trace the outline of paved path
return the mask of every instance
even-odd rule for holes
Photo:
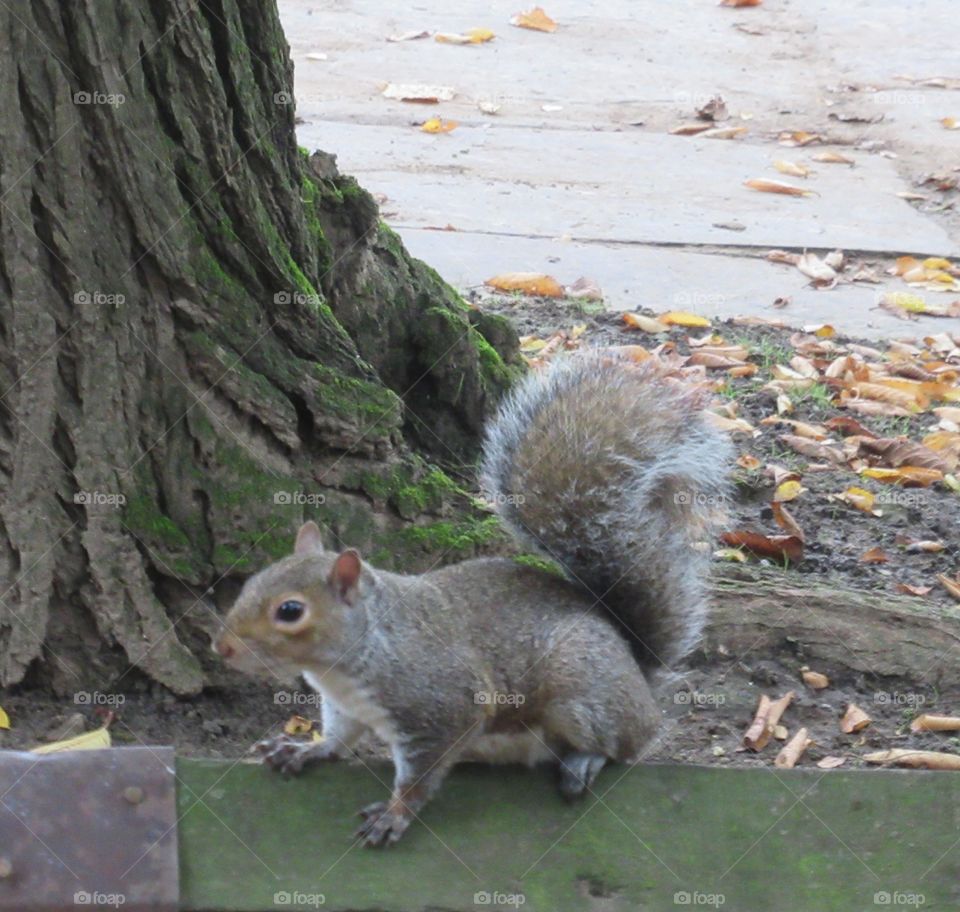
[[[940,118],[960,115],[960,64],[950,32],[955,0],[925,0],[922,13],[900,0],[849,0],[845,3],[766,0],[757,8],[723,9],[712,1],[545,0],[546,10],[560,25],[553,35],[519,29],[507,24],[524,3],[465,0],[454,9],[439,0],[421,0],[402,14],[386,0],[280,0],[281,12],[295,63],[300,142],[336,153],[342,169],[385,198],[382,209],[414,254],[430,262],[451,282],[464,288],[504,271],[546,271],[567,284],[583,274],[599,282],[611,309],[685,307],[707,315],[757,314],[801,324],[829,322],[844,330],[876,337],[956,329],[956,321],[927,318],[910,325],[875,307],[879,292],[907,288],[893,277],[880,286],[852,284],[817,292],[797,270],[765,261],[768,249],[848,250],[884,268],[900,253],[960,257],[960,215],[942,206],[953,196],[922,187],[926,200],[909,202],[898,196],[928,172],[959,175],[960,132],[943,129]],[[723,126],[747,126],[746,135],[734,141],[669,135],[671,127],[694,120],[694,109],[715,94],[724,96],[732,116]],[[475,26],[491,28],[498,38],[483,46],[452,46],[425,39],[392,44],[386,36],[410,30],[459,31]],[[386,100],[380,91],[387,82],[451,86],[457,95],[436,107]],[[804,185],[819,195],[801,198],[759,193],[742,185],[756,176]],[[784,129],[823,134],[827,143],[788,149],[776,140]],[[415,124],[436,113],[461,125],[447,135],[425,135]],[[805,164],[816,172],[807,180],[782,176],[773,166],[775,159]],[[855,167],[813,162],[814,154],[838,150],[856,161]],[[947,87],[918,84],[904,78],[946,77]],[[501,105],[495,117],[479,111],[480,100]],[[781,296],[792,300],[784,311],[772,307]]]

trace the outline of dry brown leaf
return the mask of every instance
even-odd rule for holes
[[[537,6],[528,11],[519,13],[511,18],[510,24],[518,27],[550,33],[555,32],[557,28],[557,23],[549,17],[541,7]]]
[[[775,522],[785,531],[790,535],[798,539],[801,543],[805,543],[805,535],[796,520],[783,504],[782,502],[772,501],[771,506]]]
[[[760,697],[755,716],[743,737],[742,742],[745,747],[756,752],[762,750],[769,741],[783,714],[795,697],[795,691],[790,691],[774,702],[763,693]]]
[[[896,591],[902,594],[917,596],[925,596],[932,591],[932,587],[928,586],[915,586],[903,583],[898,583],[896,586]]]
[[[837,768],[846,762],[846,758],[835,756],[826,756],[817,762],[817,767],[823,769],[832,769]]]
[[[550,297],[563,297],[563,289],[557,281],[552,276],[536,273],[513,272],[501,274],[487,280],[484,284],[504,292],[519,292],[526,295]]]
[[[710,123],[686,123],[673,128],[668,132],[672,135],[690,136],[700,134],[712,129]]]
[[[916,718],[911,724],[911,731],[916,732],[945,731],[960,731],[960,717],[924,713]]]
[[[857,732],[865,728],[871,724],[872,720],[865,711],[855,704],[850,702],[840,723],[840,728],[842,732],[849,734]]]
[[[736,463],[742,468],[752,471],[758,469],[762,463],[753,455],[744,453],[739,456]]]
[[[878,436],[851,417],[840,416],[829,419],[824,423],[826,428],[837,431],[845,436],[853,435],[862,437],[873,438]]]
[[[654,318],[634,313],[628,312],[623,314],[622,318],[628,329],[635,329],[650,333],[657,333],[668,332],[670,328],[667,324],[660,321]]]
[[[796,535],[784,535],[770,536],[750,531],[735,531],[721,534],[721,541],[728,546],[742,548],[758,558],[797,563],[803,559],[804,542]]]
[[[754,7],[761,4],[763,0],[721,0],[719,5],[729,7]]]
[[[774,767],[785,769],[793,768],[805,751],[813,742],[808,736],[807,728],[800,728],[789,742],[783,747],[774,760]]]
[[[903,544],[906,553],[938,553],[945,550],[945,544],[941,541],[926,540],[916,541],[907,540],[902,542],[898,540],[898,544]]]
[[[793,147],[794,146],[805,146],[817,142],[821,142],[823,138],[820,134],[811,133],[804,131],[787,131],[779,134],[778,139],[781,145]]]
[[[957,467],[958,461],[957,456],[949,452],[938,451],[903,437],[866,439],[859,440],[859,453],[874,457],[880,465],[890,468],[898,468],[905,465],[937,470],[943,473],[953,472]]]
[[[744,181],[744,186],[758,191],[793,196],[806,196],[815,195],[814,191],[778,181],[769,180],[761,178],[757,178]]]
[[[838,464],[845,461],[842,451],[825,444],[799,435],[787,434],[780,435],[778,439],[797,452],[812,459],[833,462]]]
[[[960,770],[960,755],[943,752],[927,751],[920,751],[905,749],[890,749],[865,755],[863,759],[866,763],[938,770]]]
[[[830,683],[829,678],[824,674],[811,670],[805,666],[801,671],[802,680],[807,686],[814,690],[819,690],[827,688]]]
[[[852,166],[855,164],[855,161],[839,153],[830,151],[826,151],[813,156],[813,160],[822,163],[831,163],[844,164]]]
[[[756,430],[749,422],[742,418],[734,419],[708,411],[704,413],[704,417],[708,424],[719,430],[731,433],[746,433],[753,436]]]
[[[890,558],[880,547],[875,547],[868,550],[862,554],[859,560],[861,563],[876,564],[889,562]]]
[[[747,126],[725,126],[723,127],[713,127],[699,134],[699,138],[726,139],[733,139],[748,132]]]
[[[789,480],[800,481],[802,477],[800,473],[776,464],[770,463],[765,466],[764,475],[773,479],[774,483],[778,486]]]
[[[951,578],[943,574],[937,574],[937,580],[944,586],[954,599],[960,601],[960,580]]]

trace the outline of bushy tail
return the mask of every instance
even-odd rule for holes
[[[698,542],[710,543],[712,528],[721,516],[732,449],[725,436],[708,425],[703,416],[706,392],[665,376],[650,362],[638,365],[606,352],[586,352],[556,360],[546,371],[531,375],[507,398],[486,437],[481,481],[509,527],[521,539],[556,562],[624,627],[640,661],[647,668],[668,668],[692,649],[701,635],[705,614],[705,580],[709,549],[693,547]]]

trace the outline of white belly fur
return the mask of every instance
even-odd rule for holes
[[[302,672],[304,679],[311,688],[322,694],[324,701],[333,704],[340,713],[369,727],[386,743],[391,744],[396,740],[396,730],[387,710],[374,700],[367,689],[339,671],[332,669],[319,676],[307,670]]]

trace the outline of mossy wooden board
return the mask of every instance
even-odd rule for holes
[[[199,910],[325,909],[330,910],[466,910],[501,907],[548,912],[643,910],[682,910],[684,906],[752,912],[857,912],[891,906],[941,910],[960,908],[960,776],[916,771],[785,771],[656,765],[607,769],[600,777],[593,797],[578,805],[565,805],[556,794],[549,770],[459,768],[401,842],[388,850],[365,850],[350,839],[359,807],[386,796],[390,769],[327,764],[290,781],[255,765],[183,760],[178,762],[182,909]]]

